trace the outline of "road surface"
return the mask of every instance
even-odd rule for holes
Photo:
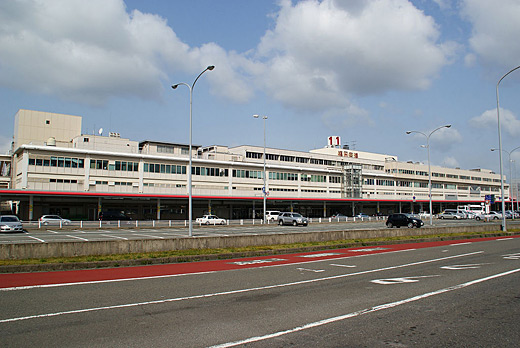
[[[520,237],[503,237],[482,239],[364,247],[230,260],[112,269],[0,275],[0,329],[2,346],[11,347],[39,346],[44,347],[293,347],[482,347],[486,346],[517,347],[520,335]]]

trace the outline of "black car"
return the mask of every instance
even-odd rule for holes
[[[123,213],[122,212],[112,211],[107,211],[105,212],[101,212],[99,216],[99,220],[108,221],[124,221],[131,220],[131,218]]]
[[[424,225],[424,222],[413,214],[397,213],[399,214],[390,214],[386,222],[386,226],[389,228],[396,227],[398,228],[402,226],[407,226],[409,229],[414,227],[419,228]]]

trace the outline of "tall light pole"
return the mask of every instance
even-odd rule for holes
[[[190,96],[190,102],[189,125],[189,157],[188,180],[188,190],[189,202],[188,207],[189,212],[188,216],[189,222],[189,236],[191,237],[193,234],[193,223],[192,194],[192,111],[193,89],[195,84],[202,74],[209,70],[209,71],[213,70],[216,66],[210,65],[204,70],[200,73],[194,81],[191,86],[188,84],[183,82],[170,86],[174,89],[181,85],[187,86],[189,88]]]
[[[429,209],[430,221],[430,225],[433,225],[433,221],[432,200],[432,191],[431,174],[430,153],[430,149],[429,140],[431,135],[435,132],[443,128],[450,128],[451,124],[447,125],[441,126],[430,132],[427,136],[425,133],[418,131],[407,131],[406,134],[417,133],[422,135],[426,137],[427,142],[426,149],[427,147],[428,159],[428,169],[429,177],[428,181],[429,195]]]
[[[510,180],[510,197],[512,204],[512,209],[510,210],[514,210],[514,205],[513,190],[512,171],[512,162],[511,155],[515,150],[520,149],[520,146],[508,151],[503,149],[501,150],[507,153],[508,153],[509,159],[510,177],[509,182]],[[498,149],[492,148],[491,151],[496,151],[500,149]],[[505,209],[503,209],[502,214],[505,215]],[[502,201],[504,201],[504,196],[502,196]],[[513,215],[512,219],[513,217],[514,219],[514,213]],[[505,220],[505,219],[506,218],[502,219]]]
[[[507,231],[506,225],[505,212],[504,188],[503,171],[502,149],[501,130],[500,118],[499,107],[499,85],[502,80],[508,75],[514,71],[520,68],[520,65],[511,70],[501,77],[497,83],[496,88],[497,112],[498,127],[499,149],[500,173],[501,181],[501,185],[502,219],[502,231]]]
[[[266,218],[266,198],[267,194],[266,179],[266,121],[268,118],[266,115],[262,116],[263,122],[264,137],[263,156],[263,209],[263,223],[265,224],[267,223]],[[261,116],[257,115],[253,115],[254,118],[258,118]]]

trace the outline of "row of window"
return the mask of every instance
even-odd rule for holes
[[[306,174],[302,174],[301,177],[301,181],[314,182],[326,182],[326,176],[324,175],[316,175],[314,174],[310,175]]]
[[[344,162],[340,162],[328,160],[304,157],[292,156],[276,154],[272,154],[266,153],[266,160],[302,163],[318,164],[320,165],[333,166],[340,165]],[[246,151],[246,158],[250,158],[259,159],[263,158],[263,154],[258,152],[254,152]]]
[[[77,180],[73,179],[55,179],[51,178],[50,180],[49,178],[49,182],[54,183],[61,183],[72,184],[76,184],[78,183]]]
[[[186,174],[186,166],[180,165],[157,164],[152,163],[144,163],[144,172],[156,173],[171,174]]]
[[[235,168],[232,172],[233,177],[242,178],[246,178],[263,179],[263,171],[242,170],[237,170]]]
[[[53,157],[41,158],[29,158],[29,165],[33,165],[47,167],[54,167],[77,168],[84,168],[84,159],[64,157],[57,157],[51,156]]]
[[[446,177],[446,178],[466,180],[480,181],[493,182],[500,182],[500,179],[483,178],[479,177],[462,175],[446,174],[443,173],[431,172],[432,177],[442,178]],[[427,171],[417,171],[406,169],[389,169],[385,171],[388,173],[395,173],[412,175],[427,176],[429,175]]]
[[[372,186],[375,182],[379,186],[388,186],[407,187],[424,188],[428,188],[428,183],[426,182],[397,181],[380,179],[376,180],[372,179],[365,179],[363,184]],[[432,183],[432,188],[439,189],[450,189],[454,190],[458,188],[458,190],[466,190],[469,188],[467,185],[445,184],[436,183]],[[484,186],[486,187],[481,187],[482,191],[498,191],[498,187],[490,187]]]

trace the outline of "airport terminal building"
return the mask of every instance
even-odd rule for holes
[[[96,220],[103,211],[120,211],[134,219],[176,219],[183,220],[187,218],[188,194],[189,145],[150,140],[136,141],[125,138],[114,132],[107,134],[81,134],[82,117],[77,116],[20,109],[16,114],[11,154],[0,156],[0,198],[2,210],[11,209],[23,220],[34,220],[45,214],[58,214],[71,219]],[[324,147],[307,152],[269,148],[265,149],[265,173],[268,210],[297,211],[309,217],[325,217],[340,213],[351,216],[361,212],[371,215],[398,212],[421,212],[429,210],[428,164],[415,162],[400,162],[395,155],[364,152],[342,147],[339,137],[330,137]],[[263,212],[264,178],[264,147],[247,145],[232,147],[221,145],[204,146],[194,145],[192,149],[192,189],[194,218],[206,213],[213,213],[227,219],[261,218]],[[490,196],[500,197],[500,175],[485,169],[466,170],[431,166],[433,212],[437,213],[446,208],[467,204],[484,204]],[[505,201],[511,200],[508,193]]]

